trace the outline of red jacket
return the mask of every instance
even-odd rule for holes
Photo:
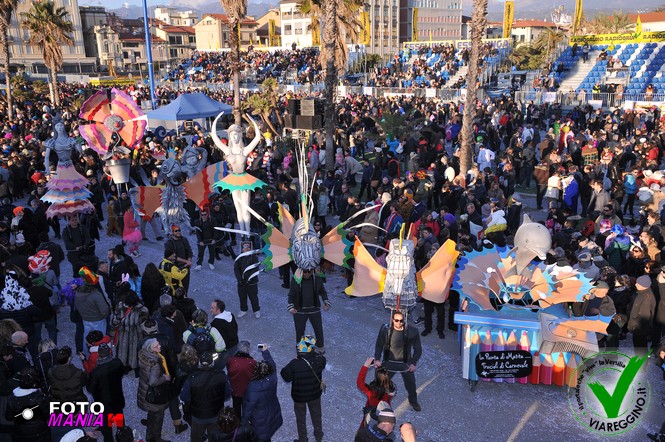
[[[257,362],[250,356],[240,352],[229,358],[227,364],[228,375],[232,390],[232,396],[242,398],[252,377]]]
[[[86,373],[90,374],[96,366],[98,358],[98,348],[102,343],[106,343],[107,345],[111,346],[111,339],[109,336],[105,335],[102,339],[94,343],[89,349],[89,355],[87,359],[82,362],[84,369]]]

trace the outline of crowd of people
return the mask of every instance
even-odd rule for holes
[[[102,159],[90,149],[73,158],[75,168],[87,178],[94,212],[69,216],[62,222],[46,217],[47,205],[41,201],[56,167],[45,171],[44,142],[51,137],[56,118],[81,145],[76,111],[66,109],[81,92],[77,86],[62,84],[64,108],[54,110],[45,96],[16,104],[13,119],[0,112],[1,159],[0,178],[0,249],[3,275],[0,310],[1,402],[14,411],[50,400],[75,401],[89,397],[104,404],[107,412],[121,412],[132,394],[147,416],[144,420],[147,441],[162,441],[162,426],[167,408],[177,435],[190,430],[190,440],[270,440],[284,422],[277,394],[278,368],[266,344],[261,345],[261,360],[252,359],[249,340],[241,340],[236,319],[251,312],[261,318],[257,279],[244,271],[257,261],[243,258],[233,261],[241,310],[233,315],[221,298],[200,306],[190,295],[188,283],[200,273],[206,249],[210,271],[227,255],[251,251],[260,245],[214,229],[238,224],[229,192],[215,194],[204,208],[185,205],[196,229],[196,248],[190,245],[183,225],[162,226],[134,212],[127,188],[115,185]],[[600,346],[614,349],[628,336],[638,354],[653,349],[661,365],[665,355],[662,339],[665,323],[665,266],[661,257],[665,242],[661,204],[665,175],[661,169],[664,146],[659,107],[639,111],[603,110],[581,105],[565,113],[557,105],[516,102],[506,97],[479,103],[473,120],[473,167],[465,174],[459,174],[463,103],[411,97],[379,98],[352,94],[341,98],[337,106],[334,165],[326,168],[325,138],[319,130],[309,140],[307,168],[315,179],[312,193],[314,228],[321,237],[339,221],[351,220],[347,226],[363,243],[381,246],[398,236],[403,224],[413,225],[418,238],[413,259],[419,270],[448,238],[463,254],[488,244],[510,245],[523,212],[530,211],[548,227],[554,244],[547,263],[577,268],[594,281],[596,289],[586,302],[570,306],[573,314],[614,316]],[[411,408],[419,412],[415,372],[427,338],[435,327],[439,340],[448,332],[458,332],[451,316],[459,307],[459,294],[452,292],[445,305],[426,301],[416,324],[405,324],[404,314],[396,311],[378,333],[374,357],[367,360],[358,375],[358,389],[368,397],[356,441],[388,440],[397,422],[390,404],[397,388],[391,379],[400,372]],[[322,275],[307,273],[296,283],[287,265],[280,269],[296,331],[297,356],[278,372],[291,387],[299,441],[307,440],[306,414],[309,409],[316,441],[324,439],[321,400],[326,353],[321,311],[330,308]],[[296,218],[298,157],[285,145],[265,138],[247,161],[247,172],[270,184],[267,191],[254,193],[250,207],[276,226],[280,224],[276,203],[284,203]],[[190,139],[147,133],[135,149],[131,174],[138,182],[141,170],[156,183],[163,151],[184,152],[189,144],[207,150],[210,164],[224,159],[205,132],[196,131]],[[48,406],[29,421],[12,411],[10,421],[0,423],[0,438],[9,434],[13,440],[56,440],[57,430],[48,427]],[[135,262],[150,223],[155,240],[165,243],[162,262],[148,263],[142,271]],[[56,320],[59,309],[67,309],[77,331],[73,339],[57,335]],[[117,246],[100,252],[95,246],[102,235],[117,237]],[[206,69],[217,69],[216,55],[199,55],[196,63]],[[122,390],[122,376],[138,376],[138,392]],[[384,126],[389,113],[406,117],[398,129]],[[185,91],[161,87],[159,99],[169,100]],[[412,424],[401,426],[404,440],[416,440]],[[292,61],[301,69],[313,55],[303,52]],[[263,55],[251,62],[277,65],[279,61]],[[282,96],[275,113],[285,113],[288,96]],[[132,87],[127,89],[139,101],[146,90]],[[376,247],[375,259],[385,265],[385,254]],[[110,427],[101,429],[105,440],[113,441]],[[229,93],[215,92],[213,98],[227,101]],[[374,381],[364,383],[369,369],[374,367]],[[535,207],[528,207],[528,194],[535,193]],[[360,218],[353,215],[368,207],[374,208]],[[305,333],[308,320],[316,336]],[[255,219],[251,229],[261,231]],[[441,49],[444,58],[453,52]]]

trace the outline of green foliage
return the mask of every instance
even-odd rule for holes
[[[527,70],[538,69],[543,66],[543,65],[546,60],[546,54],[544,50],[533,45],[527,44],[522,44],[513,50],[508,57],[512,64],[515,65],[518,70]]]
[[[381,56],[377,54],[366,54],[354,62],[349,69],[349,73],[359,73],[372,70],[375,66],[379,65],[382,61]]]
[[[414,119],[413,116],[414,111],[413,109],[402,114],[399,111],[395,112],[391,112],[385,107],[382,112],[381,118],[373,117],[375,123],[379,126],[380,138],[383,139],[400,139],[404,136],[407,137],[414,132],[412,129],[424,120],[421,118]]]
[[[33,91],[37,94],[46,94],[49,92],[49,88],[48,83],[42,80],[37,80],[33,81],[32,86]]]
[[[612,34],[629,32],[633,30],[636,24],[630,18],[627,14],[620,10],[609,14],[600,13],[590,19],[584,18],[583,28],[587,34]]]

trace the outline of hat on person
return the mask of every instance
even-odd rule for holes
[[[587,262],[591,261],[591,254],[588,252],[583,252],[578,256],[578,260],[583,262]]]
[[[24,213],[24,209],[22,206],[18,206],[13,209],[13,215],[16,216],[22,216]]]
[[[604,281],[600,281],[595,284],[594,289],[602,289],[609,290],[609,285]]]
[[[385,408],[379,412],[377,418],[378,422],[385,422],[396,423],[396,419],[394,411],[390,408]]]
[[[372,207],[374,206],[374,202],[370,201],[368,201],[365,206],[366,207]]]
[[[651,278],[647,275],[643,275],[638,278],[637,279],[635,285],[638,290],[643,290],[647,289],[651,287]]]
[[[23,244],[26,242],[23,233],[20,233],[20,232],[16,234],[16,244]]]
[[[152,320],[151,319],[150,324],[149,324],[148,320],[146,320],[140,324],[141,329],[145,335],[150,335],[158,333],[159,331],[156,321]]]
[[[97,353],[99,358],[103,358],[110,357],[112,354],[112,350],[110,346],[106,343],[101,343],[98,347]]]
[[[444,221],[449,223],[450,224],[454,224],[455,222],[455,216],[450,213],[447,213],[444,217]]]
[[[88,169],[90,170],[87,170],[86,175],[88,177],[93,177],[94,175],[94,171],[92,169]]]
[[[309,335],[304,335],[301,339],[298,345],[298,352],[301,353],[307,353],[311,352],[313,348],[316,343],[316,339],[313,337]]]
[[[79,275],[83,278],[85,284],[90,286],[95,285],[99,282],[99,277],[87,267],[83,266],[84,267],[81,267],[79,271]]]

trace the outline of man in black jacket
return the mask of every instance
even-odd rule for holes
[[[89,375],[86,388],[92,396],[94,401],[103,403],[105,415],[122,413],[125,406],[125,400],[122,385],[122,379],[124,372],[124,367],[120,359],[113,357],[111,349],[108,344],[103,343],[98,346],[98,358],[96,366]],[[103,424],[101,431],[105,442],[113,442],[113,429]]]
[[[304,442],[308,440],[307,433],[306,416],[308,407],[314,429],[314,435],[317,442],[322,441],[324,435],[322,425],[321,397],[324,385],[321,377],[326,364],[325,356],[313,350],[317,340],[310,336],[303,336],[298,345],[298,355],[283,368],[280,373],[284,381],[292,383],[291,394],[294,404],[299,442]]]
[[[224,372],[213,368],[213,356],[211,352],[203,352],[199,357],[199,368],[187,378],[183,386],[180,396],[184,403],[188,403],[191,411],[192,427],[191,442],[204,442],[206,434],[209,439],[212,432],[218,429],[217,418],[220,411],[224,406],[226,376]]]
[[[417,396],[415,374],[416,366],[422,354],[420,336],[416,327],[405,326],[403,313],[397,309],[392,316],[392,325],[385,324],[381,326],[375,345],[375,369],[383,365],[388,371],[391,378],[397,371],[401,373],[408,396],[409,403],[416,412],[422,410],[417,401]]]
[[[234,267],[234,271],[237,281],[237,289],[240,302],[240,311],[238,318],[245,316],[248,310],[247,300],[250,300],[254,314],[257,319],[261,317],[258,295],[258,270],[259,262],[256,254],[250,254],[252,251],[252,241],[243,241],[241,247],[241,254],[247,253],[247,255],[235,258]]]
[[[171,225],[171,237],[165,242],[165,251],[164,256],[171,256],[174,252],[176,256],[174,263],[181,269],[186,267],[189,268],[192,266],[192,261],[193,253],[190,245],[187,239],[182,236],[181,227],[177,225]],[[183,287],[188,290],[191,272],[188,272],[182,282]]]
[[[206,209],[200,212],[200,219],[194,221],[193,226],[197,239],[197,263],[194,270],[201,270],[201,267],[203,260],[206,247],[209,254],[208,265],[211,270],[214,270],[215,254],[215,247],[216,243],[215,238],[215,225]]]
[[[90,245],[90,238],[89,231],[81,226],[79,223],[79,219],[77,214],[71,214],[68,219],[68,225],[62,230],[62,236],[67,254],[67,259],[71,264],[74,278],[78,278],[78,273],[83,263],[82,257],[88,253],[88,248]]]
[[[307,321],[309,320],[314,330],[316,338],[316,344],[320,353],[324,354],[324,338],[321,313],[321,298],[323,301],[323,307],[324,311],[328,311],[331,305],[321,278],[314,275],[312,270],[302,270],[302,279],[299,284],[293,277],[290,286],[287,309],[293,315],[296,332],[296,342],[298,343],[304,334]]]

